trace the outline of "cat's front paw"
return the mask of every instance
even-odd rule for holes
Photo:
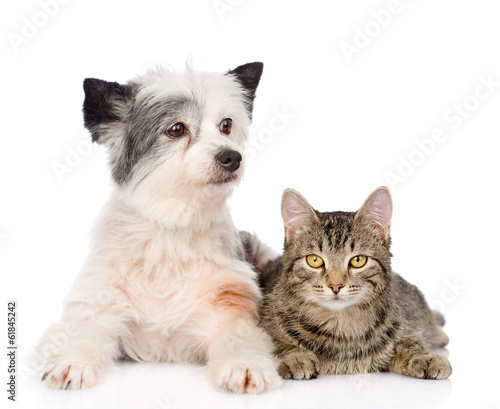
[[[97,382],[97,376],[91,366],[87,364],[79,362],[74,362],[62,361],[49,366],[49,369],[42,376],[41,381],[45,383],[48,386],[55,389],[85,389],[94,386]]]
[[[427,354],[417,355],[411,358],[408,363],[408,367],[406,369],[407,375],[417,378],[424,379],[446,379],[452,374],[452,368],[447,358],[436,353]]]
[[[306,380],[316,378],[319,374],[319,362],[316,356],[312,353],[308,351],[292,351],[281,357],[281,363],[277,372],[285,379]]]

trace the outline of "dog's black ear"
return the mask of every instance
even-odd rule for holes
[[[84,126],[91,132],[92,142],[100,142],[101,134],[99,130],[99,125],[121,120],[120,110],[123,109],[124,104],[132,98],[132,88],[128,85],[122,85],[115,82],[108,82],[103,80],[92,78],[86,78],[83,84],[85,95],[83,106]]]
[[[255,98],[257,86],[259,85],[260,80],[263,70],[263,62],[254,62],[252,63],[247,63],[227,72],[227,74],[235,76],[238,81],[243,87],[247,92],[247,96],[248,100],[247,107],[251,116],[253,109],[253,102]]]

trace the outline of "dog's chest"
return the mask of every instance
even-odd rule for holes
[[[220,282],[221,262],[227,262],[230,248],[214,235],[200,236],[188,240],[184,237],[155,234],[150,239],[137,244],[133,249],[133,253],[119,262],[118,274],[115,278],[115,287],[120,299],[127,305],[130,319],[128,325],[130,336],[121,338],[122,348],[126,354],[140,360],[151,361],[204,361],[203,349],[199,348],[200,338],[216,326],[217,316],[214,311],[213,304]]]
[[[133,311],[139,324],[148,327],[157,326],[164,329],[170,327],[172,323],[176,325],[194,314],[208,302],[212,291],[212,287],[217,285],[217,276],[220,262],[229,256],[230,249],[222,245],[222,239],[215,234],[185,236],[153,231],[148,235],[143,234],[142,240],[137,241],[127,256],[115,261],[118,265],[115,286],[122,298]]]

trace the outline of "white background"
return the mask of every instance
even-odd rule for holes
[[[7,322],[7,299],[18,300],[18,403],[9,406],[21,408],[177,408],[218,407],[238,408],[445,407],[499,408],[498,385],[498,249],[500,90],[500,5],[495,0],[307,1],[236,0],[108,2],[72,0],[45,15],[40,1],[26,0],[4,4],[0,13],[2,37],[0,151],[0,255],[2,318]],[[264,61],[265,67],[255,106],[246,176],[230,201],[237,226],[254,232],[278,251],[282,247],[282,230],[279,206],[281,191],[290,186],[300,191],[319,211],[356,210],[375,187],[389,184],[394,198],[393,237],[394,269],[423,290],[432,306],[446,313],[453,375],[446,381],[420,381],[392,374],[321,377],[315,381],[287,382],[277,391],[257,396],[228,396],[211,389],[201,365],[120,365],[95,388],[85,391],[50,391],[39,382],[39,375],[30,369],[28,357],[43,329],[59,318],[63,299],[86,256],[90,225],[109,194],[111,184],[102,147],[91,145],[82,125],[83,78],[92,76],[121,83],[155,65],[168,63],[180,71],[190,56],[199,69],[221,72],[247,62]],[[0,375],[2,408],[6,400],[7,364],[4,351]],[[446,135],[432,150],[427,141],[439,127]],[[387,179],[389,174],[401,177],[396,185]],[[357,53],[342,52],[348,42]],[[493,81],[489,93],[480,81]],[[418,145],[427,144],[427,153],[418,153]],[[8,341],[5,323],[3,327],[2,345]],[[400,164],[413,161],[413,170]],[[54,171],[67,165],[66,173]]]

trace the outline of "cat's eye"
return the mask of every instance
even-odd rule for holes
[[[322,258],[316,255],[312,254],[306,257],[306,261],[308,265],[314,268],[318,268],[323,266],[324,264],[324,262]]]
[[[225,118],[219,125],[219,129],[221,133],[228,135],[230,134],[232,127],[232,119],[228,118]]]
[[[178,138],[182,137],[186,133],[186,129],[185,125],[181,122],[178,122],[168,127],[167,132],[168,136],[172,138]]]
[[[355,268],[359,268],[363,267],[366,263],[367,261],[367,257],[365,256],[359,255],[351,258],[349,263],[350,265],[351,266]]]

